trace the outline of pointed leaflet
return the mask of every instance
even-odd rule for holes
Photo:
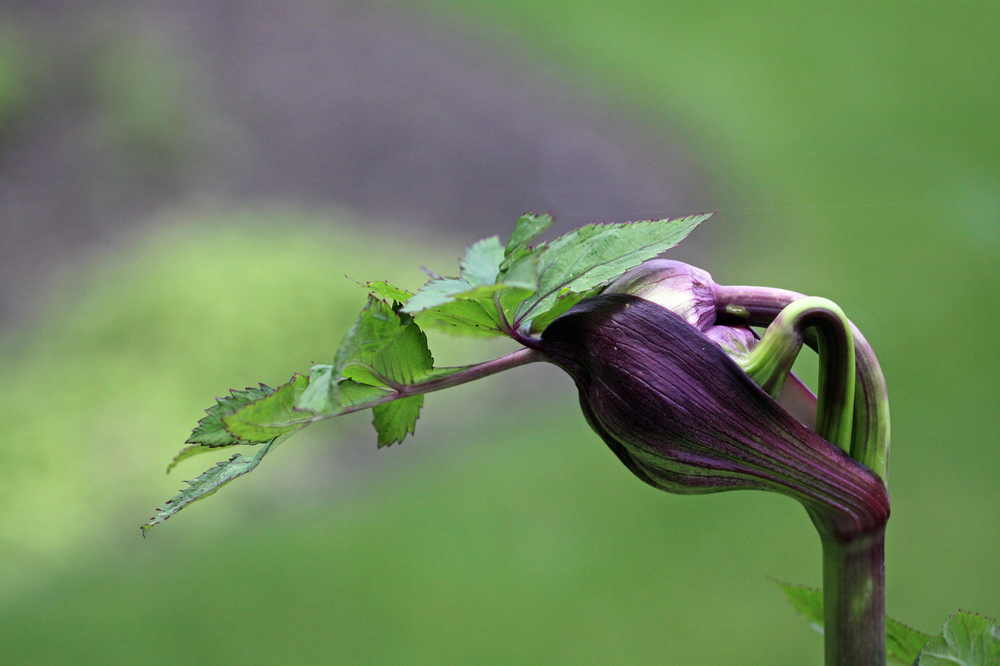
[[[554,219],[548,214],[537,216],[533,214],[525,214],[519,218],[516,224],[515,229],[508,242],[504,252],[505,256],[509,256],[514,253],[517,249],[525,246],[550,226]]]
[[[385,298],[396,301],[400,303],[404,303],[414,295],[410,292],[396,287],[385,281],[375,281],[366,283],[369,290]]]
[[[582,227],[553,241],[538,258],[538,290],[519,306],[515,325],[522,328],[554,306],[564,291],[581,292],[607,283],[628,270],[674,246],[710,215],[706,214],[678,219],[603,225],[593,224]]]
[[[895,662],[909,666],[913,664],[922,647],[931,639],[930,635],[911,628],[891,618],[886,618],[887,658]],[[775,581],[795,610],[807,620],[817,632],[823,633],[824,618],[823,605],[823,595],[821,590],[802,586],[790,585]]]
[[[261,383],[258,388],[247,388],[241,391],[232,389],[229,396],[216,399],[217,403],[206,410],[207,416],[201,419],[185,443],[209,447],[218,447],[244,443],[234,437],[225,428],[221,419],[223,415],[230,413],[257,400],[271,395],[275,390]]]
[[[200,453],[208,452],[216,448],[234,445],[251,443],[237,438],[226,430],[222,421],[223,416],[251,403],[271,395],[275,390],[261,383],[258,388],[249,387],[242,391],[230,390],[231,396],[216,399],[217,403],[206,410],[207,416],[201,419],[186,442],[186,446],[173,458],[167,469],[168,473],[182,461]]]
[[[931,639],[920,653],[918,666],[1000,666],[1000,629],[993,620],[976,614],[961,611],[956,615],[949,617],[943,628],[943,633]]]
[[[481,240],[466,249],[460,261],[460,278],[472,286],[479,286],[492,285],[496,283],[501,264],[506,256],[497,235]]]
[[[187,506],[214,493],[225,484],[253,470],[272,447],[279,444],[280,440],[276,439],[262,447],[255,456],[249,457],[239,454],[232,456],[228,461],[220,462],[192,481],[186,481],[188,487],[166,502],[148,522],[140,527],[144,537],[150,528],[166,520]]]
[[[223,424],[228,432],[242,441],[249,442],[267,442],[298,429],[308,423],[308,418],[313,415],[294,410],[295,405],[310,382],[305,375],[295,374],[289,382],[281,386],[271,395],[256,401],[222,417]]]

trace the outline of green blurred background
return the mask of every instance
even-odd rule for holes
[[[273,385],[330,357],[365,296],[345,275],[419,285],[423,265],[448,273],[464,243],[507,230],[524,210],[552,210],[563,231],[577,224],[720,210],[672,256],[697,262],[720,282],[778,286],[832,298],[864,330],[884,365],[893,409],[892,516],[887,539],[888,609],[896,618],[932,633],[958,608],[1000,616],[1000,482],[997,326],[1000,296],[1000,6],[993,2],[522,2],[211,2],[9,2],[0,13],[0,374],[7,389],[0,413],[0,663],[369,663],[821,664],[823,642],[791,611],[769,578],[818,585],[820,546],[802,509],[784,498],[750,492],[684,499],[656,492],[632,478],[583,422],[571,383],[554,369],[529,367],[428,399],[416,438],[379,452],[366,414],[318,425],[298,436],[251,475],[140,538],[138,524],[212,460],[194,458],[168,477],[162,471],[213,396],[260,381]],[[435,338],[431,346],[442,363],[491,357],[505,346]]]

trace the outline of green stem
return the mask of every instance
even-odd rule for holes
[[[884,526],[875,533],[860,535],[846,541],[838,539],[813,516],[821,537],[823,555],[824,627],[825,666],[886,666],[885,586],[884,571]]]

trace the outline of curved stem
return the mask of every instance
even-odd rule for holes
[[[736,360],[752,379],[774,398],[779,394],[803,343],[803,338],[807,331],[812,331],[817,340],[821,371],[815,431],[845,451],[850,452],[855,388],[855,351],[849,322],[839,306],[825,298],[805,297],[794,301],[783,309],[770,324],[755,349],[746,356]]]
[[[820,536],[823,552],[824,638],[826,666],[884,666],[886,661],[884,562],[884,522],[873,531],[847,536],[837,533],[827,516],[808,510]],[[854,362],[858,388],[851,422],[850,451],[852,457],[875,471],[884,481],[886,477],[889,436],[888,402],[883,375],[869,344],[854,325],[849,325],[857,351]],[[772,325],[790,304],[807,299],[802,295],[790,291],[752,287],[716,287],[717,311],[721,323],[734,320],[744,325]],[[815,432],[830,441],[843,436],[841,419],[818,415]],[[829,343],[820,329],[817,335],[805,338],[805,342],[822,351]],[[821,377],[828,371],[821,356]]]
[[[851,322],[851,331],[855,348],[856,384],[850,455],[879,475],[887,485],[890,436],[890,420],[886,384],[880,365],[869,343],[859,329]],[[718,324],[761,326],[768,326],[784,308],[805,295],[792,291],[761,287],[715,285]],[[804,337],[804,343],[815,349],[818,345],[817,339],[807,333]]]

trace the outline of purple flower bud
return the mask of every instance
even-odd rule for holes
[[[617,293],[630,294],[653,302],[677,314],[693,326],[703,331],[715,323],[716,313],[714,283],[709,273],[699,268],[678,261],[663,259],[653,259],[642,264],[622,275],[604,290],[605,294]]]
[[[644,299],[627,294],[606,294],[582,301],[545,328],[539,350],[574,377],[588,423],[635,475],[658,488],[683,495],[743,488],[768,490],[790,495],[804,504],[814,520],[836,536],[845,539],[880,529],[888,518],[889,504],[884,485],[876,475],[793,418],[747,376],[714,341],[675,312]]]
[[[714,282],[707,271],[682,262],[664,259],[655,259],[646,262],[622,275],[604,290],[604,294],[620,293],[633,295],[655,303],[675,313],[717,343],[730,355],[744,355],[756,347],[757,337],[748,326],[716,326],[717,309]]]

